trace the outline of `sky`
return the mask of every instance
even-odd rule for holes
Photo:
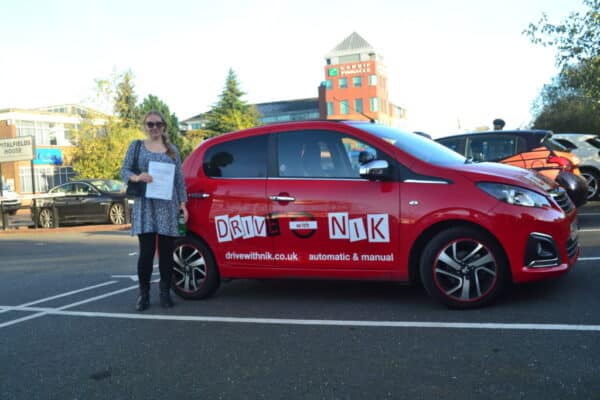
[[[324,79],[325,55],[353,32],[357,32],[383,56],[387,72],[390,101],[407,109],[406,129],[428,132],[436,137],[490,125],[493,118],[504,118],[507,129],[528,127],[532,119],[531,106],[543,86],[556,75],[555,50],[532,44],[522,32],[530,22],[537,22],[544,12],[554,24],[562,21],[572,12],[584,9],[581,0],[505,0],[501,2],[485,0],[344,0],[312,0],[296,1],[274,0],[237,1],[231,0],[118,0],[25,0],[13,1],[1,0],[0,9],[0,108],[30,108],[61,104],[78,103],[98,108],[107,107],[97,99],[95,81],[129,70],[133,73],[135,90],[140,101],[149,94],[157,95],[181,121],[208,110],[219,100],[229,68],[234,69],[247,103],[255,103],[316,97],[318,84]]]

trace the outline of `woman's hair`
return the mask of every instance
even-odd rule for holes
[[[167,133],[167,122],[163,114],[159,111],[155,109],[152,109],[145,114],[142,120],[142,124],[145,124],[147,119],[150,115],[154,115],[159,117],[164,124],[164,128],[161,134],[161,138],[163,143],[166,148],[166,153],[171,159],[175,160],[176,157],[174,149],[171,143]]]

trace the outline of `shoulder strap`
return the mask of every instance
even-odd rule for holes
[[[135,146],[134,153],[134,157],[132,166],[132,170],[139,170],[138,161],[141,144],[142,141],[141,140],[137,140]]]

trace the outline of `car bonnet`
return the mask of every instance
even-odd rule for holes
[[[547,192],[557,187],[557,183],[546,177],[534,171],[499,163],[487,163],[472,163],[454,167],[455,170],[467,178],[475,182],[489,181],[529,187],[536,189],[539,191]]]

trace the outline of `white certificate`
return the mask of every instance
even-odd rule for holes
[[[175,169],[175,165],[169,163],[149,161],[148,174],[152,176],[152,182],[148,183],[146,189],[146,197],[165,200],[171,200],[173,191]]]

